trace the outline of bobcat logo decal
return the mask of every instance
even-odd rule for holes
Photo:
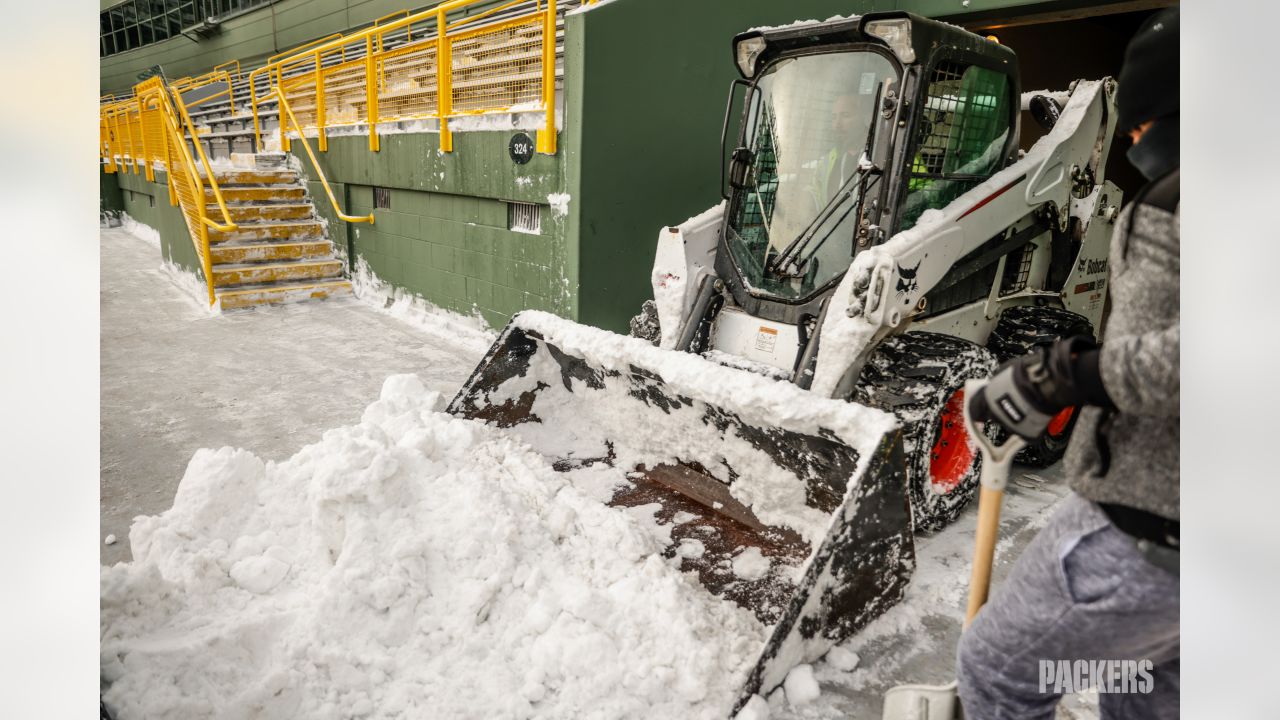
[[[1087,259],[1082,257],[1078,260],[1077,267],[1077,273],[1092,275],[1106,272],[1108,265],[1108,258],[1096,259]]]
[[[897,294],[899,297],[906,293],[914,292],[918,287],[918,283],[916,279],[917,272],[922,262],[921,261],[911,268],[904,268],[901,264],[897,265],[897,270],[899,277],[896,287]]]

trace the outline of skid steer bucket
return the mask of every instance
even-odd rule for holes
[[[694,572],[707,591],[752,611],[771,632],[732,712],[752,695],[777,687],[794,664],[813,661],[899,600],[915,564],[901,435],[895,418],[876,409],[815,396],[792,385],[716,364],[692,354],[658,349],[643,341],[580,325],[532,310],[515,316],[448,408],[450,413],[511,429],[564,472],[604,464],[617,469],[618,484],[601,499],[618,508],[657,504],[656,521],[672,526],[667,557],[680,557],[682,570]]]

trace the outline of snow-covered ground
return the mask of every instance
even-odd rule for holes
[[[144,238],[118,229],[101,229],[101,534],[126,539],[133,516],[158,514],[170,506],[183,468],[199,448],[229,446],[247,448],[267,460],[284,460],[331,428],[356,422],[389,374],[413,372],[432,390],[454,393],[484,353],[492,337],[471,330],[465,321],[432,329],[429,314],[414,311],[407,302],[381,302],[378,308],[352,298],[211,316],[193,297],[192,285],[204,286],[196,277],[162,263],[158,247],[142,225]],[[109,564],[130,558],[127,542],[101,546],[101,562]]]
[[[893,686],[906,683],[942,684],[954,679],[954,659],[963,617],[976,523],[976,504],[971,504],[955,523],[936,535],[916,538],[917,566],[903,602],[891,609],[814,666],[814,675],[823,689],[820,698],[799,707],[788,704],[783,696],[770,698],[770,720],[834,720],[838,718],[880,718],[882,695]],[[993,573],[993,592],[998,592],[999,585],[1026,544],[1050,517],[1068,493],[1060,463],[1043,470],[1014,466],[1001,517],[1002,526]],[[1091,720],[1097,718],[1096,695],[1067,696],[1057,713],[1060,720]]]
[[[103,531],[129,540],[103,546],[104,562],[134,558],[103,569],[101,626],[105,696],[120,718],[723,717],[766,632],[751,613],[709,596],[675,559],[659,556],[665,542],[648,513],[607,508],[585,489],[622,480],[621,471],[597,467],[560,474],[516,435],[440,412],[484,352],[484,338],[434,326],[432,313],[382,312],[356,299],[210,317],[160,269],[154,246],[124,231],[103,230]],[[817,664],[797,668],[767,703],[770,718],[878,718],[882,691],[899,682],[941,682],[951,677],[975,522],[972,510],[946,531],[918,541],[918,566],[905,600]],[[1014,479],[1006,505],[995,582],[1067,492],[1057,467]],[[1077,701],[1069,717],[1096,717]]]

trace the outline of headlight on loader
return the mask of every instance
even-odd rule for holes
[[[864,33],[883,40],[900,60],[905,64],[913,63],[916,58],[911,39],[911,21],[906,18],[895,18],[897,19],[875,20],[867,23],[864,27]]]
[[[735,60],[744,77],[749,78],[754,77],[756,61],[766,47],[766,42],[762,36],[746,37],[735,44]]]

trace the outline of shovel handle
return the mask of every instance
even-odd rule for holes
[[[979,498],[979,511],[971,578],[964,627],[968,627],[980,609],[986,602],[988,597],[1003,496],[1003,490],[995,489],[983,485],[980,489]]]
[[[964,627],[967,628],[988,598],[1003,496],[1013,458],[1026,443],[1021,437],[1012,434],[998,447],[970,417],[968,402],[964,406],[964,418],[966,429],[982,454],[978,517],[971,577]],[[970,380],[965,383],[965,397],[970,398],[985,385],[986,381]]]

